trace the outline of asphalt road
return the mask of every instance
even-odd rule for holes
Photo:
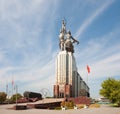
[[[0,105],[0,114],[120,114],[120,108],[110,107],[106,105],[101,105],[101,107],[99,108],[94,108],[80,109],[74,110],[76,109],[62,110],[53,110],[39,109],[33,109],[21,110],[17,110],[7,109],[13,107],[13,105],[9,105],[11,104],[7,105]]]

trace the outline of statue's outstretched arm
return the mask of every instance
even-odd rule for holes
[[[71,37],[73,41],[73,43],[77,42],[75,43],[79,44],[79,40],[78,42],[75,38]]]

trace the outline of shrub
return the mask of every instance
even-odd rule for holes
[[[84,104],[76,104],[76,105],[79,109],[84,108]]]
[[[99,108],[100,106],[100,104],[92,104],[88,107],[93,108]]]
[[[74,106],[74,102],[72,101],[62,101],[61,104],[61,106],[68,107],[73,107]]]
[[[61,107],[56,107],[55,110],[61,110]]]

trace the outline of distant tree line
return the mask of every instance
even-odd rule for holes
[[[16,102],[16,96],[18,101],[21,97],[22,99],[22,95],[18,93],[17,95],[15,94],[14,94],[9,98],[7,98],[7,94],[4,92],[0,92],[0,104],[7,103],[12,103]]]
[[[0,92],[0,104],[1,104],[6,100],[7,94],[4,92]]]
[[[15,103],[16,101],[17,99],[17,101],[21,100],[21,98],[25,99],[24,98],[27,100],[31,99],[32,98],[38,98],[36,99],[41,100],[42,99],[42,95],[40,93],[32,92],[25,91],[23,95],[23,97],[20,93],[14,94],[10,97],[7,97],[7,94],[4,92],[0,92],[0,104],[7,103]]]

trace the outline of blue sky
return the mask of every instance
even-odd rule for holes
[[[74,55],[76,60],[78,71],[84,80],[86,81],[87,77],[87,72],[86,67],[87,63],[91,68],[91,72],[88,77],[88,82],[90,89],[91,97],[98,98],[101,82],[109,77],[112,77],[116,79],[120,79],[120,12],[120,1],[118,0],[80,0],[0,0],[0,91],[5,91],[5,85],[8,84],[9,86],[9,90],[11,90],[11,81],[14,80],[14,84],[18,86],[18,90],[21,94],[26,90],[40,92],[42,88],[46,88],[51,92],[48,94],[52,95],[53,91],[53,86],[55,83],[55,60],[57,55],[59,51],[59,46],[58,37],[61,26],[61,21],[64,17],[66,21],[66,28],[71,30],[72,34],[80,43],[80,45],[75,45],[75,51]],[[8,93],[11,94],[11,92]]]

